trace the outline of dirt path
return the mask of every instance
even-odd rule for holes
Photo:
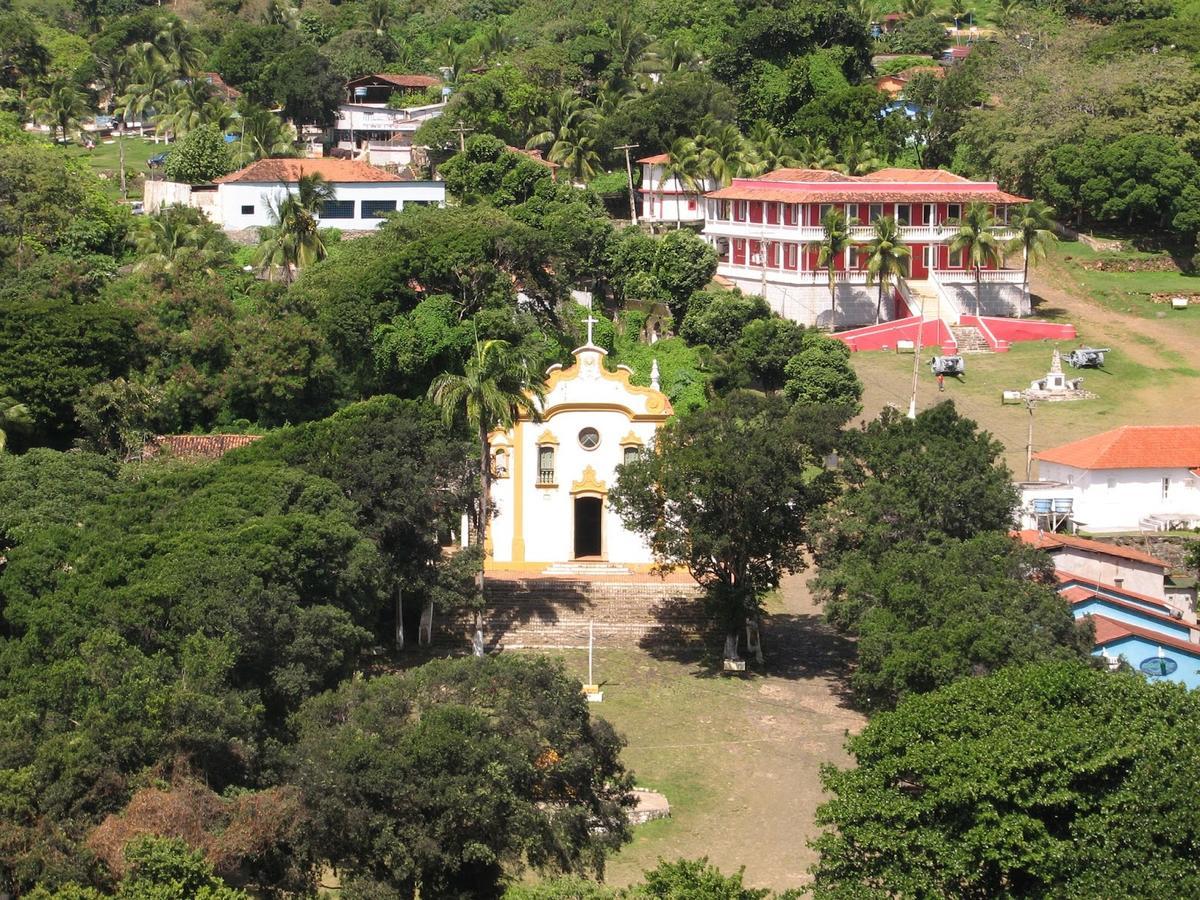
[[[1193,359],[1198,351],[1194,340],[1166,320],[1154,320],[1115,311],[1088,297],[1083,290],[1072,285],[1069,269],[1058,262],[1048,260],[1038,269],[1031,271],[1030,284],[1031,292],[1042,301],[1035,306],[1035,317],[1039,308],[1058,312],[1085,333],[1134,336],[1134,340],[1125,340],[1120,349],[1132,359],[1153,368],[1167,368],[1159,348],[1178,356],[1174,363]]]

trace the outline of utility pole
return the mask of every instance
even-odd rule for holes
[[[641,145],[622,145],[613,148],[624,151],[627,171],[629,199],[630,203],[631,222],[634,226],[638,224],[636,208],[636,203],[633,184],[631,158],[630,151]]]
[[[917,340],[914,349],[914,359],[912,375],[912,388],[907,418],[914,421],[916,417],[917,392],[919,373],[919,363],[923,345],[923,331],[926,321],[923,317],[918,324]]]
[[[459,134],[460,142],[460,152],[465,152],[465,134],[473,132],[474,129],[464,127],[463,120],[459,119],[456,127],[449,129]]]
[[[1029,414],[1026,461],[1026,471],[1025,475],[1026,481],[1032,481],[1032,460],[1034,433],[1034,413],[1036,406],[1036,401],[1030,398],[1026,398],[1025,404]]]

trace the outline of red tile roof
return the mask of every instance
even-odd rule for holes
[[[443,83],[442,79],[434,76],[400,73],[375,73],[370,75],[362,76],[347,83],[347,87],[352,87],[363,81],[378,80],[384,81],[398,87],[409,88],[425,88]]]
[[[1200,468],[1200,425],[1178,426],[1124,426],[1033,454],[1036,459],[1083,469],[1167,468]]]
[[[274,158],[259,160],[238,171],[215,179],[215,183],[295,183],[304,175],[321,174],[327,182],[336,183],[400,182],[406,180],[400,176],[360,161],[330,158],[316,159]]]
[[[1101,603],[1108,603],[1128,611],[1174,627],[1187,629],[1190,635],[1198,630],[1197,625],[1172,617],[1169,613],[1165,613],[1148,610],[1134,603],[1100,594],[1082,587],[1070,587],[1060,593],[1074,606],[1090,602],[1094,600]]]
[[[212,85],[216,92],[226,99],[231,101],[239,98],[243,95],[241,91],[227,84],[219,74],[215,72],[203,72],[198,75]]]
[[[791,169],[785,168],[754,178],[738,178],[729,186],[705,195],[716,199],[738,199],[792,202],[945,202],[950,203],[975,201],[1006,204],[1026,202],[1024,198],[1000,191],[994,182],[975,182],[941,170],[887,168],[864,176],[853,176],[834,171],[814,169]]]
[[[512,152],[527,156],[536,162],[553,170],[561,167],[559,165],[548,160],[543,157],[540,149],[525,149],[507,145],[506,149]]]
[[[164,451],[175,458],[188,459],[216,459],[233,450],[243,447],[260,439],[261,435],[233,434],[214,434],[212,435],[160,435],[147,442],[143,450],[143,457],[150,458]]]
[[[1140,637],[1154,643],[1181,651],[1190,655],[1200,657],[1200,646],[1181,638],[1170,636],[1148,629],[1114,620],[1100,614],[1092,614],[1086,617],[1092,619],[1095,629],[1095,646],[1104,646],[1131,637]]]
[[[661,153],[636,160],[638,163],[653,164],[661,164],[667,162],[669,158],[669,155],[665,153]]]
[[[1169,563],[1140,551],[1110,543],[1077,537],[1078,536],[1032,530],[1021,530],[1018,536],[1025,543],[1040,549],[1050,550],[1067,547],[1130,560],[1168,569]]]

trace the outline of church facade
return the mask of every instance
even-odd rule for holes
[[[604,368],[605,350],[592,344],[590,334],[588,343],[573,351],[574,363],[566,369],[559,364],[548,369],[538,422],[526,416],[507,431],[495,431],[489,436],[493,467],[492,498],[494,508],[485,549],[487,569],[524,569],[583,560],[643,568],[654,562],[650,548],[643,536],[626,530],[607,500],[619,465],[650,448],[656,431],[673,413],[669,399],[659,390],[656,367],[649,388],[630,384],[630,367]]]

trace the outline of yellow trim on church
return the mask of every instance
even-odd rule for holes
[[[607,494],[607,489],[605,482],[598,480],[595,470],[590,464],[584,468],[581,479],[572,483],[570,494],[587,493],[592,493]]]

